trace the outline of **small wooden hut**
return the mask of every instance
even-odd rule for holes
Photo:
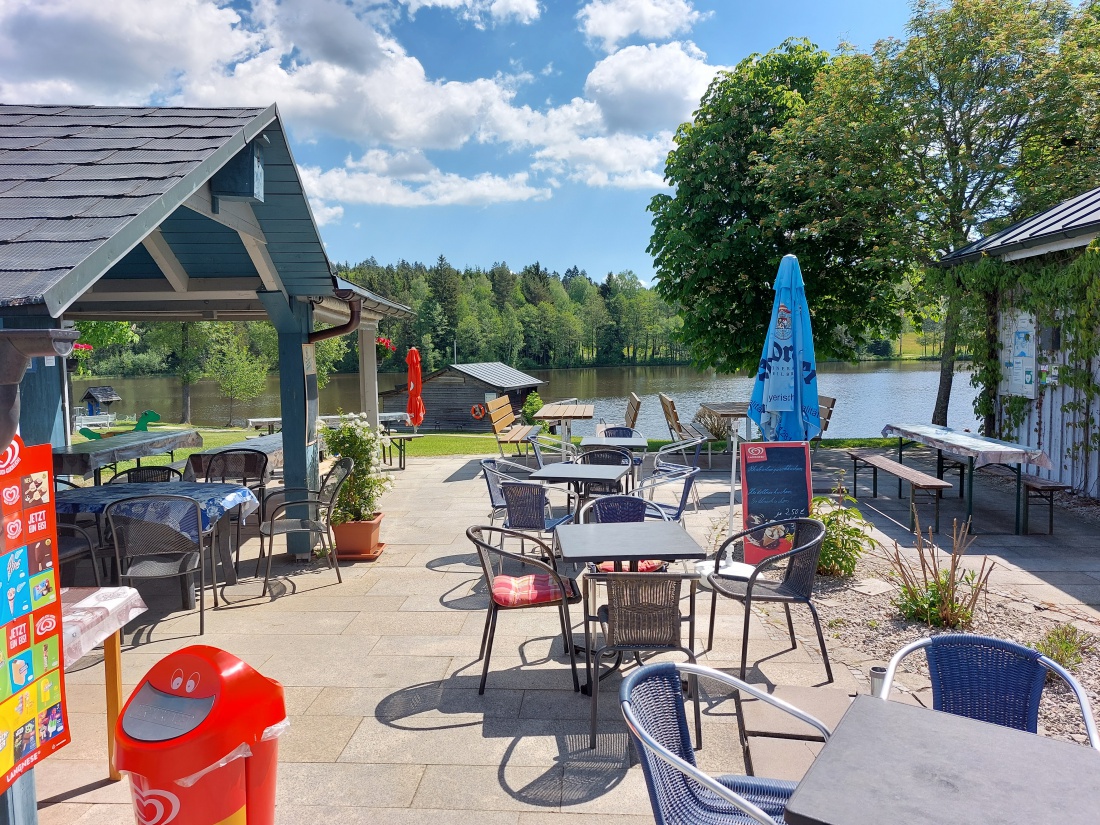
[[[110,412],[110,404],[122,400],[112,386],[95,386],[87,389],[80,400],[87,404],[87,415],[97,415]]]
[[[420,429],[454,431],[491,432],[491,422],[488,415],[480,419],[475,417],[476,407],[502,395],[507,395],[518,415],[528,394],[543,382],[500,362],[449,365],[424,376],[422,383],[422,394],[427,414]],[[379,395],[383,412],[405,412],[409,393],[406,385]]]

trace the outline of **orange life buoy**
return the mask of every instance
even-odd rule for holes
[[[475,403],[471,408],[470,412],[473,417],[478,420],[483,419],[487,412],[486,408],[483,404]]]

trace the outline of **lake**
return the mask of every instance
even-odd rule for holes
[[[529,370],[530,374],[549,382],[538,389],[544,400],[576,397],[595,405],[596,419],[621,423],[628,392],[635,391],[643,400],[637,428],[651,437],[665,437],[667,430],[656,393],[663,392],[674,398],[683,419],[688,420],[704,401],[747,401],[751,393],[752,378],[740,375],[717,375],[687,367],[616,367],[560,370]],[[834,437],[876,437],[888,422],[930,422],[938,381],[938,363],[906,362],[819,363],[818,368],[819,393],[838,399],[827,435]],[[118,414],[133,416],[146,409],[155,409],[166,423],[180,420],[180,383],[173,377],[74,379],[74,406],[88,386],[110,384],[124,399],[111,407]],[[204,425],[225,425],[230,408],[213,381],[203,380],[192,388],[193,423]],[[358,375],[335,375],[319,395],[322,414],[358,410]],[[969,385],[969,374],[957,373],[954,380],[949,419],[950,426],[976,430],[978,423],[971,406],[977,391]],[[233,419],[240,424],[247,417],[279,416],[279,383],[277,374],[270,375],[265,393],[251,402],[234,406]],[[398,374],[379,375],[380,392],[400,385],[404,376]],[[574,434],[591,434],[594,430],[594,422],[576,422]]]

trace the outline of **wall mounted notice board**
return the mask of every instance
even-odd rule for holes
[[[808,516],[812,494],[809,442],[741,442],[740,449],[742,484],[742,512],[745,531],[769,522]],[[757,564],[766,557],[793,550],[793,527],[778,526],[767,530],[759,542],[745,538],[745,561],[750,564]]]

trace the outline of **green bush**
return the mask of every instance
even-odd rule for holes
[[[1034,647],[1040,653],[1046,656],[1068,670],[1073,671],[1082,663],[1084,655],[1093,650],[1093,636],[1071,624],[1063,624],[1048,631]]]
[[[544,421],[538,421],[533,417],[545,404],[537,391],[532,391],[527,396],[521,410],[521,414],[525,424],[538,426],[542,432],[548,431],[549,425]]]
[[[392,483],[392,479],[380,472],[382,436],[367,423],[366,416],[354,413],[348,414],[341,413],[338,426],[334,427],[318,426],[328,452],[341,457],[351,458],[355,464],[348,479],[342,487],[332,514],[332,523],[337,525],[352,521],[371,520],[378,510],[378,501],[382,494]]]
[[[820,496],[814,497],[811,503],[811,516],[825,523],[826,531],[818,562],[818,573],[822,575],[848,577],[853,575],[860,558],[877,545],[870,533],[870,525],[854,505],[856,501],[841,490],[833,497]]]
[[[101,376],[117,376],[122,377],[151,375],[164,373],[167,369],[164,355],[153,350],[137,353],[127,350],[116,354],[93,360],[91,367],[93,374]]]

